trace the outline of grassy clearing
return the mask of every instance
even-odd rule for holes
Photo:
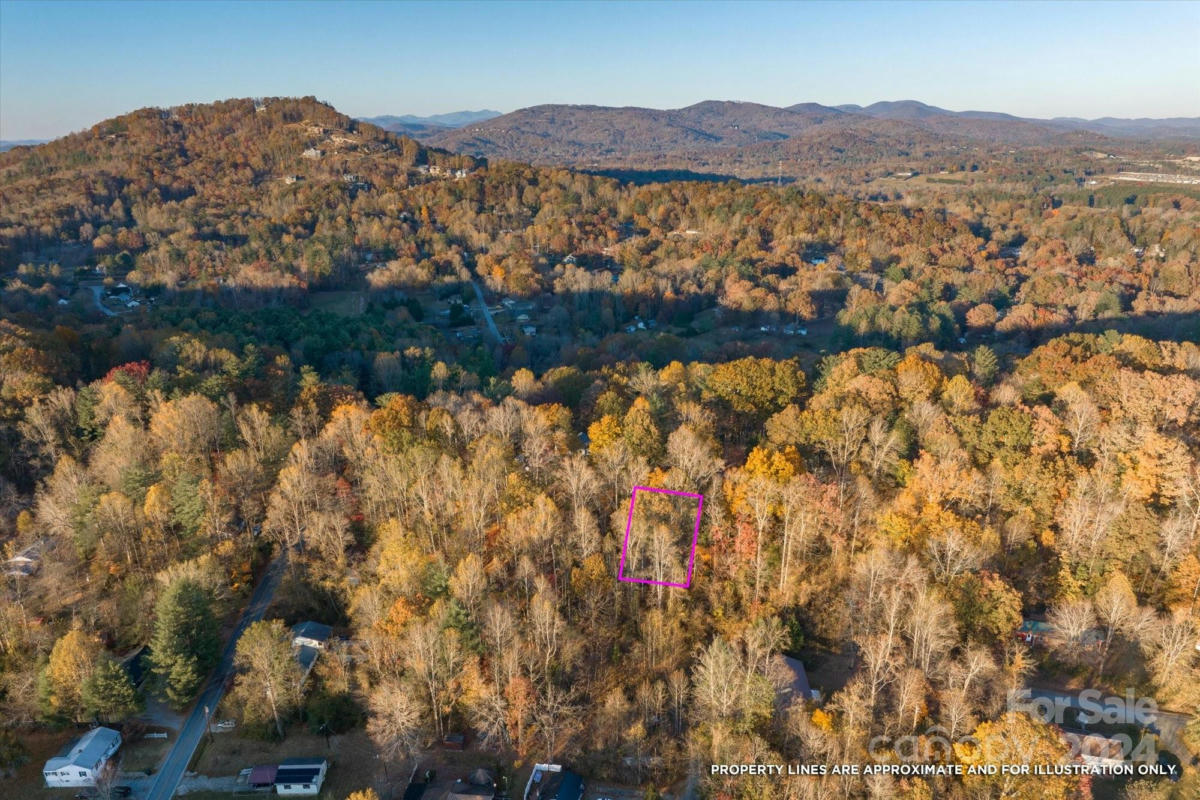
[[[77,790],[71,789],[45,789],[42,771],[45,761],[56,754],[65,744],[80,732],[69,729],[57,732],[36,731],[20,733],[20,740],[28,752],[29,758],[27,762],[18,768],[15,777],[0,779],[0,797],[36,800],[64,800],[73,796]]]
[[[355,316],[361,314],[365,305],[365,293],[355,290],[338,290],[334,291],[320,291],[310,293],[309,299],[312,309],[321,310],[345,316]]]
[[[211,776],[236,775],[241,769],[261,764],[277,763],[283,759],[297,757],[323,757],[329,760],[330,768],[320,797],[341,800],[354,791],[378,785],[383,779],[383,766],[376,757],[376,750],[362,729],[343,735],[330,737],[328,747],[325,737],[293,731],[282,743],[243,738],[234,733],[216,734],[192,767],[201,774]],[[208,796],[228,798],[228,793],[188,793],[189,798],[208,800]]]
[[[146,732],[158,732],[165,731],[169,734],[167,739],[141,738],[132,742],[124,743],[120,752],[121,756],[120,769],[125,772],[131,772],[156,771],[163,758],[174,742],[175,733],[162,728],[151,728]]]

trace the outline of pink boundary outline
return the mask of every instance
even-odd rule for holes
[[[684,492],[652,487],[634,486],[632,491],[626,530],[623,542],[617,580],[626,582],[682,588],[690,588],[693,576],[693,572],[704,498],[702,494]],[[627,550],[632,524],[632,518],[638,491],[642,491],[694,498],[698,500],[694,530],[689,555],[687,578],[686,583],[659,581],[629,577],[624,576],[624,567],[626,563]]]

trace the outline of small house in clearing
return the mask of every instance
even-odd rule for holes
[[[42,555],[42,542],[39,541],[25,548],[6,561],[5,568],[5,575],[15,577],[27,577],[36,573],[40,567]]]
[[[1063,644],[1068,644],[1073,647],[1083,649],[1093,649],[1102,645],[1106,636],[1102,629],[1094,628],[1086,630],[1073,641],[1065,643],[1056,628],[1048,622],[1029,618],[1025,618],[1015,634],[1015,638],[1031,646],[1038,647],[1051,647]]]
[[[55,756],[49,759],[44,765],[43,776],[48,787],[94,787],[110,766],[110,761],[120,747],[121,737],[117,731],[103,727],[97,727],[69,743]]]
[[[1054,629],[1048,622],[1025,618],[1016,633],[1016,638],[1030,645],[1046,645],[1048,640],[1052,637]]]
[[[296,657],[306,678],[311,671],[321,651],[325,649],[327,643],[332,633],[331,626],[311,621],[299,622],[293,629],[293,647],[296,653]]]
[[[320,758],[293,758],[282,761],[278,766],[274,779],[274,786],[277,794],[283,796],[318,795],[328,769],[328,761]]]

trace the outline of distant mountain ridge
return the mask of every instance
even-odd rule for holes
[[[1029,123],[1059,130],[1079,130],[1117,137],[1162,139],[1169,138],[1200,138],[1200,117],[1186,118],[1116,118],[1110,117],[1091,119],[1072,117],[1059,117],[1048,119],[1021,117],[1007,113],[972,110],[957,112],[912,100],[878,102],[865,107],[851,104],[836,106],[840,110],[879,118],[909,120],[926,120],[937,118],[981,119]]]
[[[502,112],[486,109],[475,111],[466,110],[425,116],[408,114],[402,115],[383,115],[358,119],[389,131],[411,136],[430,135],[442,129],[453,129],[465,125],[477,123],[501,116]]]
[[[5,152],[16,147],[27,146],[34,146],[45,143],[50,140],[38,139],[24,139],[20,140],[0,140],[0,152]]]
[[[424,116],[408,114],[404,115],[384,115],[366,118],[361,118],[361,121],[369,122],[380,127],[385,127],[390,124],[407,124],[430,125],[453,128],[472,123],[480,122],[500,116],[503,112],[487,109],[476,111],[467,110]]]
[[[914,149],[987,145],[1036,146],[1104,144],[1115,137],[1164,142],[1200,140],[1200,118],[1125,120],[1032,119],[999,112],[971,110],[955,112],[910,99],[859,105],[826,106],[814,103],[801,103],[783,108],[748,102],[708,101],[677,109],[583,105],[538,105],[452,129],[437,128],[409,134],[429,143],[458,152],[534,163],[582,166],[657,161],[672,157],[695,160],[696,154],[718,151],[754,153],[756,158],[785,157],[818,145],[828,150],[843,150],[867,143],[876,151],[901,155]]]

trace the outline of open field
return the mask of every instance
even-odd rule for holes
[[[51,789],[45,788],[41,770],[46,760],[56,754],[78,731],[67,729],[59,732],[37,731],[20,733],[20,740],[28,752],[28,761],[18,768],[15,777],[0,780],[0,797],[24,800],[64,800],[73,796],[76,790],[66,789]]]
[[[322,310],[341,315],[349,316],[362,314],[366,303],[366,296],[363,292],[355,290],[333,290],[331,291],[315,291],[310,294],[309,300],[313,309]]]
[[[168,731],[168,738],[164,739],[142,737],[133,742],[123,743],[120,753],[121,757],[120,769],[124,772],[151,772],[157,769],[164,756],[171,746],[175,737],[175,732]],[[152,729],[146,732],[162,732],[166,729]]]

